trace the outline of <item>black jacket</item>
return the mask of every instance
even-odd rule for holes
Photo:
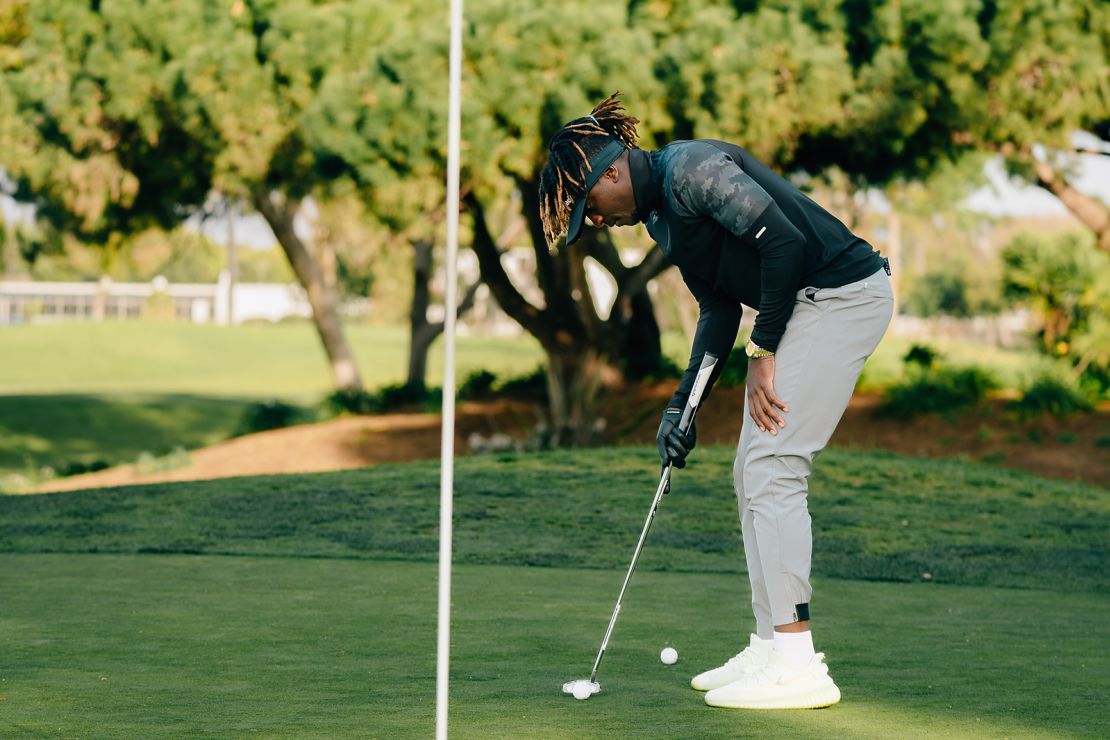
[[[796,292],[803,287],[838,287],[867,277],[883,267],[882,257],[832,215],[739,146],[716,140],[676,141],[653,153],[633,149],[630,155],[632,182],[640,217],[669,260],[676,265],[699,305],[700,314],[688,368],[670,405],[680,408],[684,404],[705,351],[714,352],[720,359],[714,382],[735,342],[743,303],[759,311],[751,339],[761,347],[775,351],[793,310]]]

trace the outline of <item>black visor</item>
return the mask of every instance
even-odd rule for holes
[[[566,242],[568,246],[576,242],[580,237],[585,216],[586,204],[590,191],[612,164],[626,151],[626,147],[615,138],[611,138],[601,151],[590,159],[590,170],[587,175],[585,191],[577,200],[568,222]]]

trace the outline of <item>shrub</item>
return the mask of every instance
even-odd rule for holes
[[[748,367],[748,360],[743,346],[737,346],[731,350],[723,370],[718,379],[717,384],[722,387],[738,387],[745,384]]]
[[[511,394],[529,395],[538,394],[546,394],[547,388],[547,378],[546,371],[543,367],[539,367],[530,373],[522,376],[518,376],[507,379],[501,383],[499,390]]]
[[[439,387],[422,389],[411,387],[404,383],[384,386],[373,392],[362,390],[353,391],[349,390],[336,391],[326,396],[322,403],[326,415],[336,415],[346,413],[361,415],[383,413],[414,406],[431,411],[438,410],[442,403],[442,391]]]
[[[962,317],[970,316],[972,312],[966,275],[962,272],[946,271],[931,271],[914,283],[904,303],[905,310],[912,315],[926,317],[941,314]]]
[[[634,380],[654,381],[673,380],[680,378],[683,374],[685,369],[665,355],[661,355],[658,363],[655,369],[644,374],[640,378],[629,377]]]
[[[55,468],[56,474],[60,477],[74,476],[104,470],[110,467],[109,463],[102,459],[97,459],[87,463],[80,461],[66,461],[62,463]]]
[[[990,373],[978,368],[955,369],[940,367],[911,372],[908,379],[887,389],[877,412],[881,415],[895,418],[908,419],[920,414],[936,412],[949,413],[977,404],[985,397],[987,392],[998,387],[998,382]]]
[[[929,346],[920,344],[913,344],[903,357],[903,362],[908,365],[915,365],[922,368],[930,368],[939,360],[939,353]]]
[[[489,395],[491,392],[497,376],[493,373],[482,369],[473,372],[468,375],[458,387],[457,395],[459,399],[477,398]]]
[[[1092,394],[1103,394],[1110,388],[1110,324],[1106,317],[1110,314],[1110,255],[1098,248],[1091,230],[1052,236],[1019,233],[1003,250],[1003,295],[1010,300],[1029,306],[1038,319],[1041,352],[1051,357],[1067,358],[1077,369]]]
[[[1011,404],[1022,416],[1035,416],[1047,412],[1055,416],[1064,416],[1080,411],[1090,410],[1092,405],[1083,392],[1069,379],[1056,374],[1045,374],[1035,379],[1018,400]]]
[[[167,455],[157,456],[147,451],[141,452],[134,463],[135,469],[142,474],[147,474],[175,470],[187,467],[191,464],[191,458],[187,450],[180,446],[176,446]]]
[[[335,391],[326,396],[323,401],[323,406],[332,415],[345,413],[360,414],[373,414],[381,411],[379,399],[377,395],[361,389],[355,390],[345,389]]]
[[[286,427],[293,424],[300,413],[299,409],[291,405],[276,399],[270,399],[265,401],[251,404],[243,411],[236,434],[241,435],[259,432]]]

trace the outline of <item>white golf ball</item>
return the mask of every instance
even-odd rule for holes
[[[671,647],[665,647],[660,654],[660,659],[664,664],[669,665],[676,663],[678,656],[677,651]]]
[[[587,700],[592,694],[592,690],[588,682],[584,681],[580,681],[575,684],[572,692],[575,699],[580,700]]]

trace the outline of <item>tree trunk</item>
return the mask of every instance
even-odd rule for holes
[[[258,190],[253,193],[254,205],[266,220],[286,255],[295,275],[305,291],[312,311],[314,323],[328,359],[335,387],[342,391],[361,391],[363,387],[354,357],[345,338],[338,311],[338,300],[336,291],[328,286],[322,270],[294,229],[295,206],[288,203],[281,194]]]
[[[227,246],[228,258],[227,262],[228,280],[228,325],[234,325],[236,312],[235,299],[236,290],[239,280],[239,270],[238,247],[234,228],[236,215],[234,208],[228,208],[227,215],[228,220],[227,227]]]
[[[591,443],[603,425],[596,412],[601,388],[622,381],[624,358],[633,358],[640,370],[649,363],[657,369],[661,356],[659,332],[646,290],[647,282],[667,266],[657,246],[636,268],[624,267],[611,243],[588,233],[581,243],[553,254],[548,251],[539,222],[534,182],[520,180],[523,213],[529,224],[537,260],[538,279],[547,304],[541,309],[527,301],[510,280],[501,262],[501,247],[490,233],[483,206],[472,193],[466,196],[466,205],[474,221],[474,250],[478,258],[483,279],[503,310],[541,343],[547,356],[547,383],[552,444],[573,446]],[[618,294],[608,319],[598,317],[585,277],[584,257],[589,254],[617,278]]]
[[[413,295],[410,313],[410,349],[406,387],[414,393],[423,394],[427,390],[426,378],[428,353],[433,342],[444,330],[446,324],[442,321],[432,323],[427,320],[427,313],[431,303],[430,283],[433,275],[433,244],[425,239],[411,242],[414,250],[413,273]],[[465,290],[457,309],[457,317],[464,315],[474,304],[480,281],[476,281]]]
[[[1037,177],[1037,184],[1057,197],[1073,214],[1082,223],[1095,232],[1098,248],[1110,252],[1110,210],[1097,199],[1074,188],[1049,162],[1033,159],[1033,167]]]
[[[548,360],[547,382],[551,420],[552,445],[577,447],[590,444],[605,426],[597,412],[598,393],[602,385],[605,364],[593,349],[553,348],[545,347]]]
[[[0,213],[0,279],[11,279],[26,276],[26,269],[21,258],[15,223],[8,223]]]
[[[432,244],[425,240],[416,240],[412,242],[413,252],[413,291],[410,312],[410,345],[408,371],[406,385],[412,392],[423,393],[426,389],[426,378],[427,356],[430,346],[436,335],[430,331],[430,324],[427,319],[427,313],[430,303],[430,289],[429,284],[432,272]]]

